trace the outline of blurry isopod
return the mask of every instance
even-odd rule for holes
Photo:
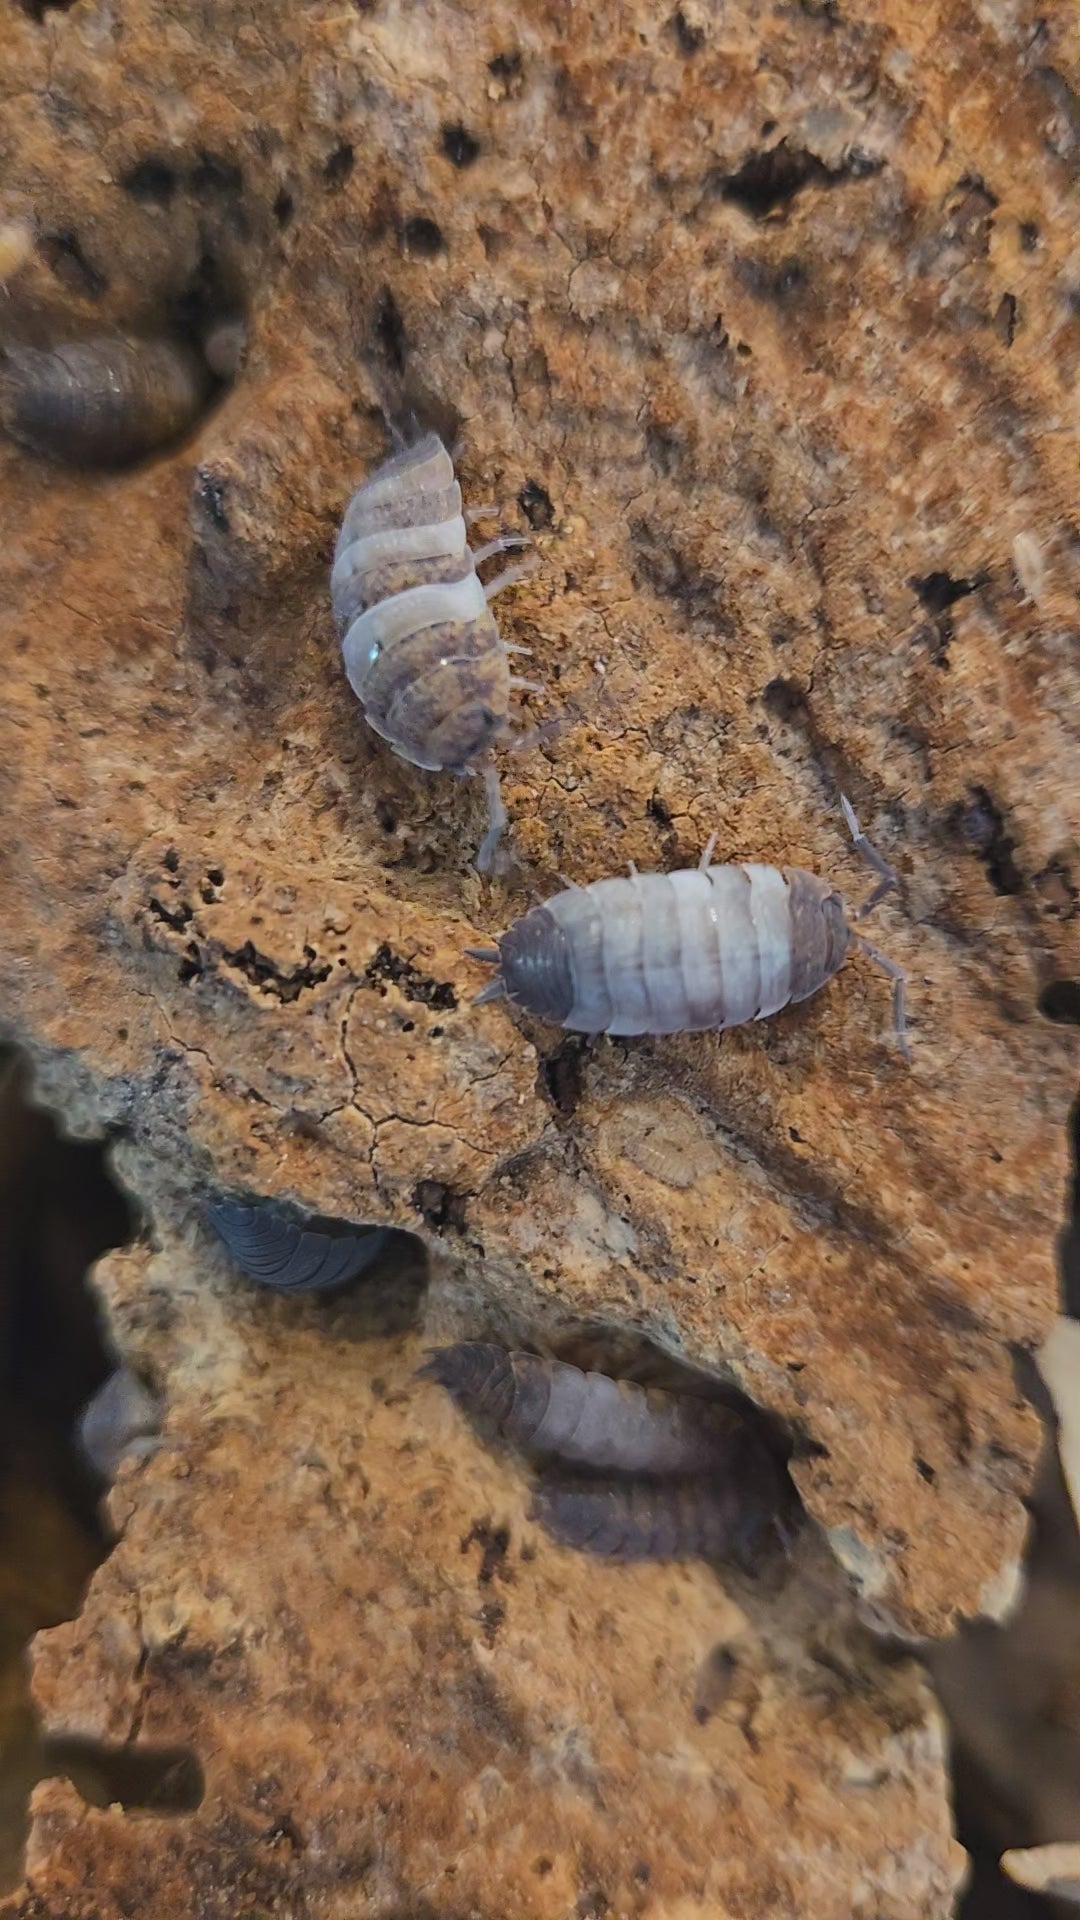
[[[753,1454],[736,1452],[729,1473],[688,1479],[628,1480],[546,1476],[539,1483],[531,1514],[559,1544],[618,1561],[707,1559],[711,1561],[734,1560],[746,1564],[778,1517],[782,1496],[778,1472],[770,1457],[755,1444]]]
[[[814,994],[837,972],[852,948],[867,952],[894,980],[894,1021],[901,1050],[907,1059],[903,970],[851,928],[840,894],[825,880],[807,871],[756,864],[710,866],[714,835],[696,869],[599,880],[583,887],[573,886],[526,912],[492,948],[470,948],[468,953],[497,965],[496,976],[476,998],[476,1005],[503,995],[535,1014],[571,1030],[624,1036],[724,1029],[769,1016]],[[879,875],[878,885],[855,918],[862,918],[896,882],[895,872],[863,836],[847,799],[843,810],[859,851]]]
[[[127,1456],[142,1457],[156,1450],[164,1413],[161,1398],[149,1389],[128,1366],[122,1364],[105,1381],[85,1407],[78,1420],[76,1431],[77,1441],[86,1460],[103,1479],[114,1480],[122,1460]]]
[[[209,400],[214,381],[205,359],[193,348],[178,340],[102,336],[46,349],[16,347],[0,359],[0,423],[16,439],[36,451],[77,466],[106,468],[126,465],[181,437],[193,426]]]
[[[384,1249],[390,1236],[387,1229],[356,1226],[320,1218],[301,1224],[272,1204],[250,1205],[225,1200],[207,1207],[208,1218],[237,1266],[258,1284],[283,1292],[317,1292],[342,1287],[367,1271]]]
[[[444,1387],[469,1414],[490,1418],[507,1439],[529,1452],[590,1468],[628,1473],[681,1474],[707,1470],[728,1458],[733,1440],[742,1441],[746,1425],[726,1408],[654,1389],[486,1343],[465,1342],[436,1351],[420,1374]]]
[[[404,760],[426,770],[483,775],[488,800],[489,828],[477,856],[477,867],[490,868],[506,819],[491,749],[508,734],[510,690],[531,684],[510,674],[509,649],[502,639],[488,605],[494,595],[524,575],[524,567],[509,566],[484,586],[476,571],[477,563],[528,542],[519,536],[499,534],[474,552],[468,545],[460,491],[449,452],[435,433],[429,433],[385,462],[351,497],[339,535],[331,579],[331,594],[347,676],[370,725]]]

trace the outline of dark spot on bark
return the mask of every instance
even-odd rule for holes
[[[499,1630],[506,1617],[506,1607],[501,1601],[491,1600],[482,1605],[477,1616],[486,1644],[489,1648],[495,1645]]]
[[[554,513],[551,500],[546,490],[537,480],[529,478],[518,494],[518,504],[534,531],[550,529],[554,520]]]
[[[330,976],[332,970],[329,963],[317,963],[315,949],[305,945],[301,962],[291,968],[285,968],[257,949],[249,939],[236,949],[222,949],[222,958],[226,964],[242,973],[247,980],[261,992],[276,997],[284,1004],[295,1002],[303,991],[311,990]]]
[[[230,523],[226,506],[227,482],[207,468],[201,467],[196,470],[194,497],[197,505],[203,511],[215,530],[223,534],[230,533]]]
[[[197,943],[193,941],[187,945],[177,970],[178,980],[183,984],[187,984],[202,977],[205,969],[200,949]]]
[[[403,245],[406,252],[419,258],[433,258],[443,251],[445,245],[442,232],[436,222],[426,216],[411,216],[405,220],[402,232]]]
[[[654,792],[646,806],[646,814],[660,829],[666,832],[673,827],[673,817],[666,804],[660,796]]]
[[[986,787],[979,786],[969,789],[969,802],[953,810],[950,822],[954,831],[974,850],[985,866],[989,880],[996,893],[1005,896],[1020,894],[1024,885],[1024,878],[1013,858],[1016,842],[1007,830],[1004,817]]]
[[[191,191],[197,199],[214,199],[237,198],[243,191],[243,172],[238,164],[219,154],[203,151],[190,172],[189,183]]]
[[[1061,979],[1051,982],[1039,992],[1038,1009],[1042,1015],[1055,1023],[1080,1025],[1080,980]]]
[[[690,25],[681,9],[677,9],[672,15],[668,23],[681,52],[688,58],[699,52],[705,41],[705,33],[701,27]]]
[[[283,186],[277,194],[272,205],[272,210],[274,218],[279,227],[283,229],[290,225],[295,213],[295,204],[293,195]]]
[[[1040,231],[1038,225],[1033,221],[1025,221],[1020,224],[1019,231],[1020,244],[1023,251],[1029,254],[1036,250],[1040,241]]]
[[[465,1228],[468,1195],[457,1191],[438,1180],[428,1178],[419,1182],[412,1192],[412,1203],[428,1226],[438,1230],[452,1229],[462,1233]]]
[[[672,600],[689,620],[708,619],[715,634],[731,638],[735,631],[732,617],[728,609],[724,582],[716,576],[698,569],[690,559],[680,551],[666,532],[643,518],[631,524],[630,533],[634,554],[634,576],[636,586],[644,583],[657,593]]]
[[[934,1484],[937,1476],[934,1468],[919,1456],[915,1456],[915,1467],[921,1478],[929,1484]]]
[[[179,871],[180,859],[178,851],[175,847],[169,847],[163,857],[163,864],[169,873],[175,874]]]
[[[507,51],[497,55],[488,62],[488,72],[497,80],[503,82],[507,92],[516,87],[523,77],[523,63],[521,54],[516,51]]]
[[[464,169],[472,165],[479,156],[481,149],[480,142],[460,123],[449,123],[442,126],[441,139],[442,150],[447,159],[458,169]]]
[[[174,931],[182,933],[193,919],[193,908],[186,902],[182,902],[174,909],[165,905],[155,895],[149,898],[149,909],[154,918]]]
[[[388,943],[382,943],[365,969],[364,977],[368,985],[381,992],[385,992],[387,983],[396,986],[406,999],[439,1011],[455,1010],[458,1005],[458,997],[452,984],[436,982],[416,968],[412,963],[395,954]]]
[[[540,1090],[551,1101],[557,1112],[565,1118],[571,1117],[576,1110],[584,1090],[584,1063],[589,1049],[587,1036],[567,1035],[552,1052],[540,1058],[538,1079]]]
[[[335,189],[340,188],[353,172],[355,161],[354,147],[348,143],[340,143],[329,155],[323,166],[323,178],[328,188]]]
[[[763,259],[744,257],[736,261],[735,270],[740,282],[752,297],[775,304],[783,308],[794,308],[798,303],[809,285],[809,276],[803,263],[795,256],[787,256],[777,263]]]
[[[510,1545],[510,1531],[508,1525],[494,1526],[488,1516],[474,1523],[460,1543],[460,1549],[463,1555],[474,1545],[479,1545],[483,1551],[477,1577],[477,1584],[482,1587],[490,1585],[497,1573],[502,1580],[509,1578],[509,1572],[505,1565]]]
[[[120,175],[119,183],[122,189],[138,200],[149,204],[168,205],[174,197],[179,185],[178,176],[174,167],[164,160],[154,156],[147,156]]]
[[[1014,340],[1018,321],[1019,303],[1014,295],[1008,292],[1003,294],[994,315],[992,327],[998,338],[1006,348],[1010,348]]]
[[[384,287],[379,296],[375,313],[375,335],[383,356],[396,373],[403,374],[406,362],[407,342],[404,322],[393,294],[389,287]]]
[[[770,714],[787,724],[805,715],[808,710],[807,698],[803,689],[793,680],[779,676],[767,684],[763,693],[763,703]]]
[[[209,883],[215,887],[220,887],[224,884],[225,878],[224,868],[216,867],[207,868],[206,876]]]
[[[829,189],[843,182],[866,178],[880,171],[885,163],[882,158],[855,148],[849,150],[836,168],[830,168],[809,150],[789,147],[786,141],[781,141],[775,147],[751,154],[735,172],[710,171],[706,184],[724,200],[737,204],[755,219],[763,220],[779,210],[788,208],[798,194],[807,187]]]
[[[39,242],[39,251],[57,278],[76,293],[98,300],[108,288],[107,276],[86,257],[75,231],[66,229],[43,234]]]
[[[42,24],[48,11],[69,11],[75,0],[16,0],[22,11],[37,24]]]
[[[954,577],[944,570],[937,570],[925,576],[912,576],[909,582],[924,609],[932,616],[932,630],[924,631],[935,665],[946,666],[949,647],[954,637],[951,609],[958,600],[974,593],[987,583],[989,576],[984,570],[969,578]]]

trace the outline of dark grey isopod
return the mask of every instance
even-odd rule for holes
[[[468,1413],[491,1419],[506,1439],[532,1453],[549,1455],[580,1466],[629,1473],[676,1474],[708,1469],[727,1456],[733,1435],[742,1434],[743,1422],[727,1409],[553,1361],[479,1342],[465,1342],[437,1351],[421,1370],[421,1376],[441,1384]]]
[[[723,1474],[682,1479],[600,1479],[545,1475],[538,1487],[531,1514],[559,1544],[618,1561],[706,1559],[748,1561],[778,1516],[783,1497],[778,1470],[766,1452],[750,1440],[746,1449],[733,1449],[731,1465]]]
[[[402,758],[423,769],[484,776],[491,824],[477,857],[478,867],[489,867],[506,820],[491,749],[507,733],[510,689],[531,684],[511,676],[508,655],[513,650],[502,640],[488,604],[495,594],[521,576],[522,568],[511,567],[484,586],[476,573],[477,562],[527,541],[512,535],[498,535],[474,553],[468,546],[461,496],[450,454],[433,432],[388,460],[358,489],[347,506],[336,549],[330,587],[347,676],[369,723]]]
[[[581,1032],[636,1035],[724,1029],[766,1017],[817,992],[838,970],[850,950],[861,947],[895,979],[894,1014],[900,1048],[907,1058],[903,971],[850,927],[841,896],[829,882],[807,871],[752,864],[710,866],[711,840],[697,868],[662,874],[637,874],[568,888],[520,918],[492,949],[471,947],[469,954],[498,964],[498,974],[477,997],[477,1004],[503,995],[537,1015]],[[896,882],[895,873],[863,837],[847,800],[842,803],[857,846],[882,877],[859,918]]]
[[[107,468],[128,464],[179,438],[195,424],[213,389],[212,373],[201,355],[183,342],[166,339],[144,340],[108,335],[46,349],[14,349],[0,361],[0,421],[11,435],[34,450],[79,466]]]
[[[228,1201],[208,1206],[207,1216],[238,1267],[258,1284],[285,1292],[315,1292],[341,1287],[365,1273],[387,1244],[388,1229],[351,1227],[347,1223],[318,1220],[303,1226],[269,1203],[255,1206]]]

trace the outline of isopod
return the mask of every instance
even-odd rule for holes
[[[336,548],[330,588],[347,676],[371,726],[401,758],[422,769],[484,776],[490,823],[476,859],[480,870],[489,868],[507,820],[491,749],[507,733],[510,690],[535,685],[510,674],[509,653],[488,606],[494,595],[523,576],[526,569],[510,565],[484,586],[476,565],[500,552],[528,544],[519,535],[499,534],[474,552],[468,545],[460,491],[450,454],[437,435],[430,432],[386,461],[354,494],[346,510]]]
[[[105,1480],[114,1480],[122,1460],[127,1456],[144,1457],[158,1447],[164,1409],[160,1398],[147,1387],[129,1367],[121,1364],[104,1382],[82,1411],[76,1429],[78,1444],[89,1465]]]
[[[624,1036],[724,1029],[769,1016],[812,995],[830,980],[853,948],[866,952],[894,981],[894,1022],[901,1051],[907,1060],[903,970],[851,928],[841,896],[827,880],[803,870],[756,864],[710,866],[714,834],[695,869],[599,880],[583,887],[571,886],[523,915],[491,948],[468,948],[468,953],[499,968],[474,1005],[504,996],[533,1013],[571,1030]],[[898,882],[895,872],[862,834],[848,800],[841,800],[857,848],[879,875],[878,885],[854,918],[860,919]]]
[[[225,1200],[207,1207],[208,1218],[236,1264],[246,1275],[260,1284],[286,1293],[324,1291],[344,1286],[369,1268],[386,1245],[389,1230],[321,1220],[302,1226],[272,1205],[251,1206]]]
[[[464,1342],[437,1351],[421,1370],[421,1376],[442,1385],[468,1413],[490,1418],[507,1439],[531,1453],[555,1456],[566,1462],[595,1469],[659,1475],[705,1471],[727,1456],[734,1436],[745,1432],[744,1423],[728,1409],[538,1357],[479,1342]]]
[[[0,420],[10,435],[34,450],[78,466],[107,468],[127,464],[180,437],[193,425],[207,403],[214,384],[210,368],[195,348],[173,339],[136,339],[118,335],[97,337],[48,348],[14,348],[0,360]]]
[[[723,1476],[660,1480],[600,1480],[570,1476],[544,1477],[538,1485],[531,1514],[557,1543],[610,1559],[623,1561],[704,1559],[749,1561],[752,1550],[777,1519],[782,1498],[778,1472],[768,1455],[758,1448],[751,1460],[738,1461],[732,1472]]]

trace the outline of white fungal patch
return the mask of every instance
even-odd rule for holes
[[[508,654],[488,605],[492,596],[521,575],[513,566],[485,586],[476,572],[476,561],[527,543],[517,535],[496,536],[475,554],[469,547],[461,494],[449,453],[436,434],[429,434],[385,463],[352,497],[345,514],[335,554],[330,587],[347,676],[371,726],[404,759],[425,770],[484,775],[489,805],[490,827],[476,860],[479,868],[490,866],[506,817],[491,756],[492,745],[508,732],[510,689],[521,683],[510,674]]]

